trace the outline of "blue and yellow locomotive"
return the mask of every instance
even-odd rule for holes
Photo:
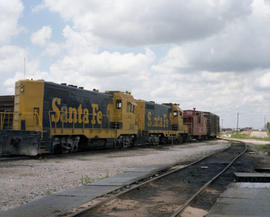
[[[8,111],[0,109],[0,154],[36,155],[44,153],[59,153],[74,152],[91,147],[126,147],[141,143],[148,143],[155,144],[171,142],[176,142],[180,143],[188,139],[188,132],[187,128],[183,123],[183,113],[177,104],[158,104],[134,99],[130,92],[108,91],[101,93],[96,90],[91,91],[71,85],[51,83],[40,80],[35,81],[31,80],[23,80],[16,83],[13,109]]]

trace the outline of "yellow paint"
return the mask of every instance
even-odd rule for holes
[[[25,129],[33,131],[42,131],[43,121],[43,109],[44,87],[44,81],[42,80],[35,81],[29,80],[22,80],[15,83],[15,98],[13,126],[13,130],[21,130],[21,121],[24,120],[25,122]]]
[[[168,128],[169,126],[169,118],[170,118],[171,125],[174,125],[173,124],[178,126],[178,130],[148,130],[148,133],[153,134],[162,134],[165,136],[175,136],[181,134],[187,134],[188,131],[187,126],[183,124],[183,116],[180,116],[180,112],[184,112],[179,108],[179,106],[175,104],[168,104],[166,105],[171,107],[172,111],[176,111],[178,112],[178,116],[177,117],[173,117],[173,112],[170,113],[169,117],[168,117],[167,118],[167,114],[163,114],[163,116],[153,117],[152,116],[151,112],[146,113],[148,121],[147,124],[149,128],[154,127]],[[136,108],[136,123],[140,132],[145,129],[145,101],[141,100],[136,100],[137,107]]]
[[[170,104],[172,111],[170,114],[170,120],[172,125],[176,125],[178,126],[178,130],[180,134],[186,134],[188,133],[188,129],[186,125],[184,125],[183,118],[183,111],[179,106],[178,104]],[[177,112],[177,116],[172,115],[174,114],[172,113]]]
[[[117,91],[108,92],[106,93],[111,93],[113,97],[112,103],[107,105],[107,114],[103,114],[99,109],[99,104],[91,104],[91,109],[85,108],[81,104],[76,108],[73,107],[61,106],[61,100],[53,99],[52,102],[52,107],[53,111],[51,114],[51,128],[50,130],[51,136],[60,135],[83,135],[88,138],[116,138],[122,135],[134,135],[138,133],[138,128],[136,124],[136,113],[135,115],[136,107],[136,102],[130,93],[125,93]],[[105,115],[108,119],[108,123],[112,122],[121,123],[122,127],[121,129],[117,129],[91,128],[85,125],[90,124],[93,126],[97,124],[102,126],[102,120]],[[63,124],[58,126],[56,123],[65,121],[68,117],[69,123],[82,123],[82,127],[81,125],[80,128],[75,127],[71,128],[65,128]],[[116,102],[120,100],[122,105],[120,110],[116,107]],[[91,119],[88,119],[90,115]],[[91,111],[92,113],[88,112]]]
[[[133,97],[129,92],[123,93],[125,92],[115,91],[106,91],[106,93],[110,93],[113,94],[113,103],[107,106],[107,116],[110,122],[122,123],[122,130],[127,130],[127,134],[134,134],[138,129],[137,125],[136,124],[136,105],[137,107],[136,101]],[[117,102],[118,102],[121,101],[121,109],[117,108]],[[132,109],[135,108],[134,110]]]
[[[61,103],[62,103],[60,98],[56,97],[52,99],[52,103],[51,122],[56,123],[60,122],[65,123],[70,123],[74,124],[78,123],[82,123],[86,124],[89,123],[89,111],[87,108],[83,108],[81,104],[76,108],[74,107],[68,107],[65,105],[62,106]],[[91,124],[94,125],[97,123],[98,125],[102,126],[102,122],[103,116],[102,112],[99,109],[99,105],[97,104],[91,104],[92,115]]]
[[[136,127],[137,125],[140,132],[143,130],[144,130],[145,124],[145,101],[141,100],[136,100],[136,104],[137,104],[135,111],[136,115]]]

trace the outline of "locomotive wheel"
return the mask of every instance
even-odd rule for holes
[[[130,145],[130,140],[129,136],[124,136],[122,142],[122,147],[125,148],[129,147]]]
[[[77,152],[79,148],[79,144],[80,138],[79,136],[64,136],[62,137],[55,137],[53,138],[52,147],[54,153],[64,153]]]
[[[181,144],[183,143],[183,136],[181,135],[179,135],[177,141],[178,139],[178,143]]]
[[[189,135],[185,135],[185,140],[183,141],[188,143],[192,140],[191,139]]]
[[[168,138],[164,137],[161,137],[161,144],[168,144]]]

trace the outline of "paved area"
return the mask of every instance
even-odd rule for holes
[[[236,183],[230,184],[228,188],[219,198],[215,204],[211,209],[206,217],[270,217],[270,208],[269,204],[270,192],[270,183],[243,183],[239,182],[241,183]]]
[[[189,143],[180,145],[176,145],[152,147],[138,147],[125,150],[105,150],[93,151],[63,155],[49,156],[43,156],[38,159],[17,160],[7,161],[0,161],[0,210],[6,210],[29,203],[42,197],[57,193],[81,186],[83,184],[91,183],[132,170],[135,168],[155,167],[161,164],[172,164],[178,162],[182,162],[196,159],[228,147],[229,143],[218,140],[213,140],[199,143]]]
[[[5,211],[0,212],[0,217],[37,217],[35,216],[44,217],[57,216],[62,215],[69,212],[83,204],[99,196],[103,195],[119,188],[124,185],[127,185],[137,181],[143,178],[148,177],[161,170],[171,166],[171,164],[163,164],[161,165],[149,166],[142,168],[132,169],[121,174],[114,176],[85,185],[69,190],[63,192],[50,195],[34,201],[19,207]]]

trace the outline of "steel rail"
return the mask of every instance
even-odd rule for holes
[[[231,165],[247,151],[247,147],[246,143],[240,142],[241,141],[237,141],[235,142],[239,142],[245,145],[245,149],[230,162],[225,168],[214,177],[206,183],[194,194],[182,205],[178,208],[176,212],[172,215],[169,217],[176,217],[183,212],[188,205],[203,191],[213,182],[219,177],[226,171],[231,167]]]
[[[131,184],[123,186],[113,191],[108,193],[109,194],[120,190],[128,187],[132,185],[136,185],[132,187],[131,187],[116,194],[108,198],[88,207],[84,208],[69,215],[66,216],[69,217],[75,217],[85,213],[93,209],[101,206],[107,202],[108,202],[135,189],[136,189],[146,184],[162,178],[169,175],[173,173],[175,173],[181,170],[183,170],[204,160],[216,154],[221,153],[227,150],[232,146],[230,145],[229,147],[217,152],[215,152],[207,156],[203,157],[198,160],[184,166],[180,168],[171,170],[160,175],[138,184],[131,183]],[[179,165],[179,163],[177,163],[167,168],[168,170],[173,167]],[[160,171],[157,171],[157,173],[163,171],[167,169],[164,169]],[[152,174],[152,176],[154,175],[156,174]]]
[[[25,160],[29,160],[34,158],[32,158],[27,156],[23,156],[13,157],[8,156],[4,157],[6,156],[1,156],[0,158],[0,162],[7,162],[14,161]]]

